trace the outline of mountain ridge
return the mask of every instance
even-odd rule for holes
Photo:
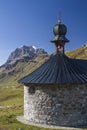
[[[8,67],[13,66],[17,63],[19,62],[23,62],[26,61],[27,62],[33,59],[33,58],[39,56],[37,55],[45,54],[49,54],[42,48],[37,48],[34,46],[27,46],[25,45],[19,48],[17,48],[13,51],[11,53],[8,58],[6,62],[0,66],[0,68],[4,67]]]
[[[21,48],[16,48],[9,56],[7,60],[7,63],[10,63],[14,60],[22,59],[26,57],[31,58],[29,59],[33,58],[33,57],[38,55],[39,54],[47,54],[47,53],[44,49],[40,48],[36,48],[35,46],[24,46],[26,45],[22,46]]]

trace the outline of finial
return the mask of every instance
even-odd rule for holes
[[[61,16],[61,11],[58,12],[59,16],[58,24],[61,24],[62,23]]]

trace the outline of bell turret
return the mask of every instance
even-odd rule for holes
[[[55,36],[51,41],[51,42],[55,43],[56,49],[56,51],[57,53],[61,51],[64,55],[64,47],[66,42],[70,42],[69,41],[65,36],[67,32],[67,28],[64,24],[63,25],[61,20],[62,19],[58,20],[58,24],[55,25],[53,29],[53,32]]]

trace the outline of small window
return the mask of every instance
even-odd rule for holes
[[[35,87],[33,86],[31,87],[29,87],[29,92],[30,94],[34,94],[35,92]]]

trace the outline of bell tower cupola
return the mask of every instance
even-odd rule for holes
[[[62,25],[62,21],[60,18],[58,21],[58,25],[57,23],[53,28],[53,32],[55,36],[51,41],[51,42],[55,44],[56,48],[56,53],[60,52],[64,54],[65,50],[64,48],[65,44],[66,43],[70,41],[65,37],[65,36],[67,32],[67,28],[63,23]]]

